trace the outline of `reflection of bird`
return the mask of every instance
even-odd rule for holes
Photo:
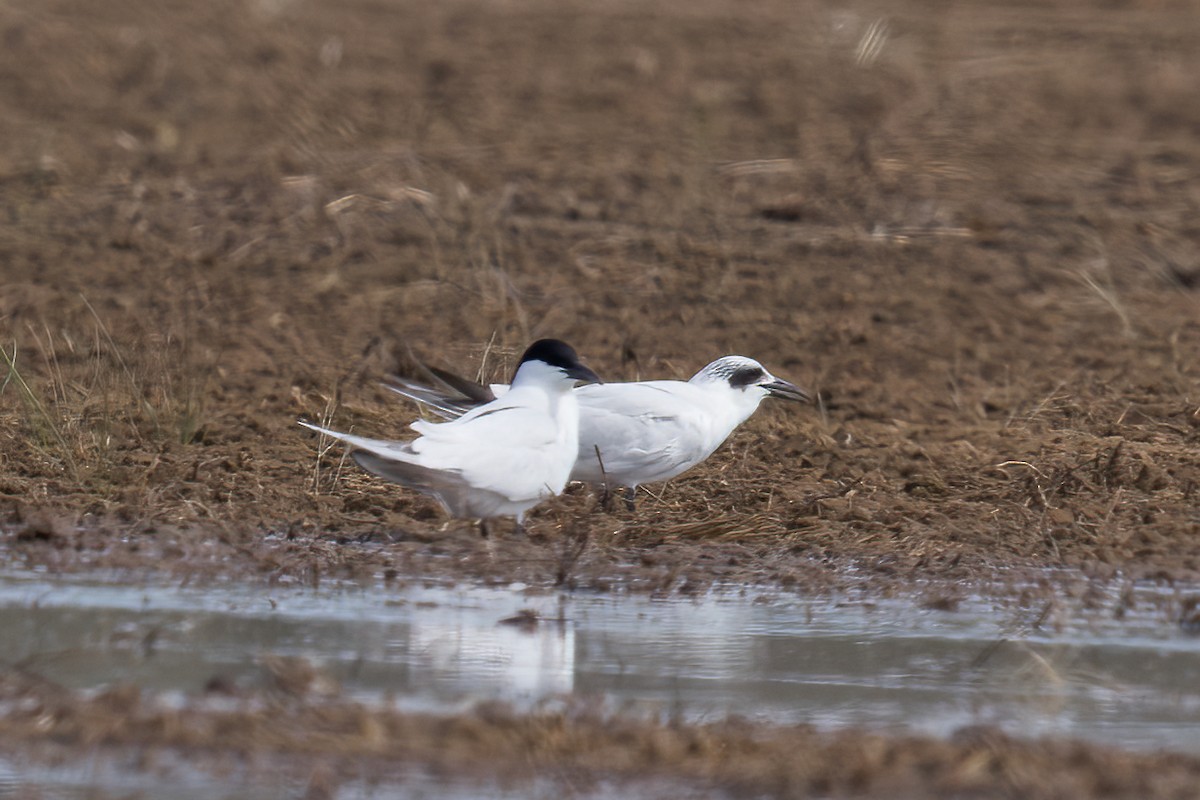
[[[355,462],[370,472],[436,498],[452,516],[484,520],[484,535],[488,518],[516,515],[519,529],[525,512],[546,498],[561,493],[567,482],[578,451],[578,401],[572,389],[578,380],[600,381],[596,374],[582,364],[574,350],[561,341],[548,339],[535,342],[523,355],[509,391],[503,397],[470,409],[454,420],[440,424],[419,420],[409,426],[421,436],[406,442],[371,439],[326,429],[301,421],[304,426],[353,445]]]
[[[758,361],[740,356],[725,356],[707,365],[687,382],[667,380],[586,385],[573,392],[578,399],[580,425],[578,457],[570,478],[598,485],[626,487],[626,501],[631,508],[637,485],[671,479],[707,459],[741,423],[750,417],[767,395],[805,402],[812,399],[806,390],[769,374]],[[442,389],[400,379],[388,387],[405,397],[430,407],[447,419],[471,413],[471,408],[511,391],[507,385],[482,386],[442,370],[428,368]]]

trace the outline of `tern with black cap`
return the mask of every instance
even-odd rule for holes
[[[354,460],[367,471],[437,499],[452,517],[480,519],[486,536],[488,519],[513,515],[520,527],[526,512],[547,498],[561,493],[568,481],[577,456],[579,428],[578,398],[572,389],[578,381],[600,382],[599,377],[582,363],[573,349],[562,341],[544,338],[531,345],[523,354],[509,390],[502,397],[477,406],[446,423],[418,420],[409,426],[420,435],[411,441],[393,441],[367,438],[324,428],[301,420],[299,424],[352,445]]]

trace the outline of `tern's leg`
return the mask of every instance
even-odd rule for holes
[[[613,495],[607,483],[603,483],[600,488],[599,505],[606,512],[611,512],[613,504]]]
[[[491,537],[491,529],[488,519],[484,518],[479,520],[479,528],[482,538],[487,539]]]
[[[631,513],[635,512],[636,508],[635,502],[636,498],[636,487],[626,487],[625,494],[625,498],[627,510]]]
[[[527,535],[527,533],[522,516],[518,516],[515,521],[514,530],[515,535],[520,536]]]

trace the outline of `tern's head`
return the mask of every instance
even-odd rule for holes
[[[573,348],[560,340],[552,339],[543,339],[535,342],[524,352],[513,379],[514,384],[530,381],[536,381],[547,386],[559,386],[567,390],[579,381],[601,383],[601,379],[591,370],[582,363]]]
[[[690,379],[690,383],[727,390],[740,405],[745,405],[752,411],[764,397],[772,396],[795,401],[811,402],[811,395],[807,390],[772,375],[756,360],[742,356],[730,355],[716,360],[706,366]]]

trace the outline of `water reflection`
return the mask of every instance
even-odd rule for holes
[[[326,670],[350,695],[371,703],[387,698],[411,709],[451,709],[489,698],[529,705],[561,695],[580,695],[690,719],[709,719],[735,714],[768,721],[947,733],[962,725],[989,722],[1016,734],[1074,736],[1131,747],[1156,747],[1200,751],[1200,640],[1159,618],[1080,616],[1050,632],[1032,631],[1010,639],[1018,611],[1000,611],[979,600],[966,600],[954,611],[929,610],[909,600],[846,602],[716,596],[696,601],[529,593],[521,587],[498,589],[343,587],[319,592],[238,587],[172,588],[9,575],[0,579],[0,635],[11,661],[70,687],[91,688],[127,680],[157,691],[195,693],[215,679],[245,685],[264,681],[263,656],[301,657]],[[524,611],[524,624],[503,624]]]

